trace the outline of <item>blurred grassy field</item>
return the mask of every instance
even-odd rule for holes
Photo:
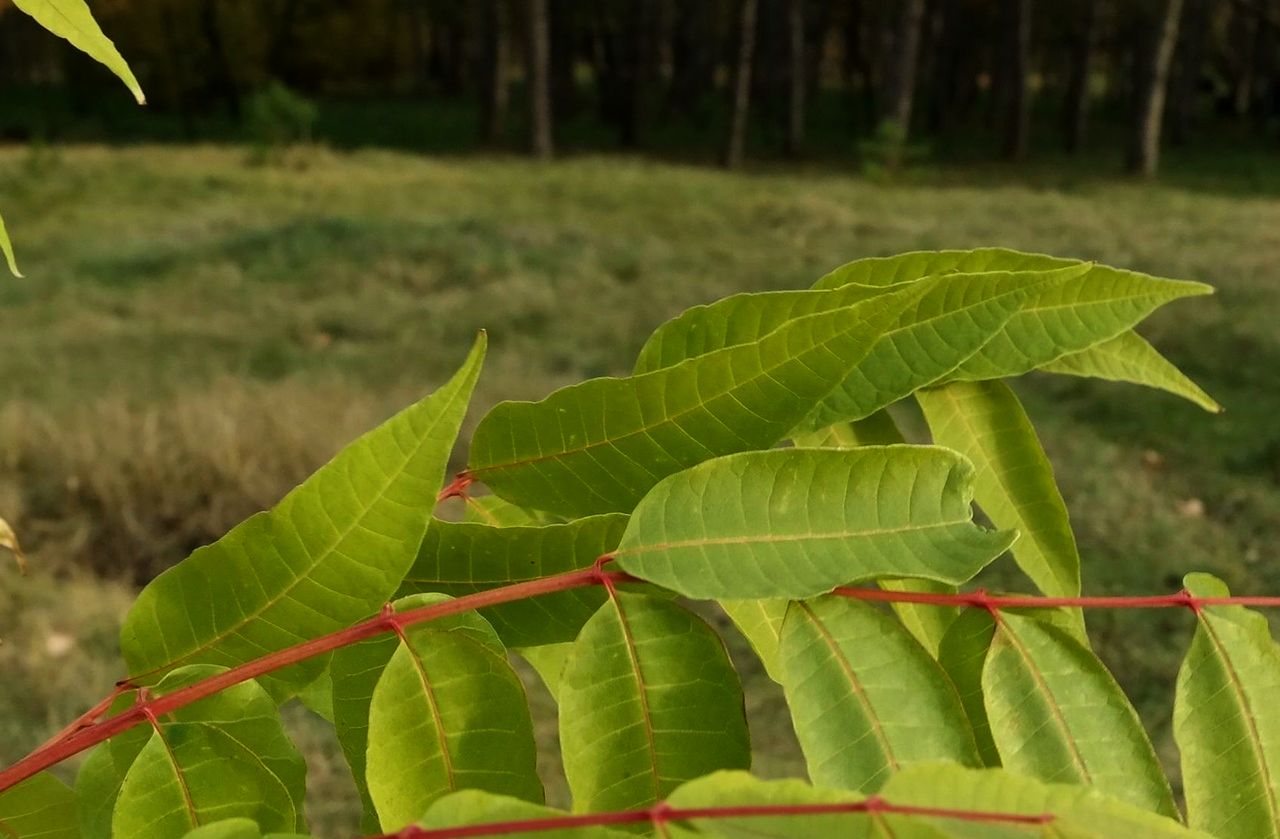
[[[284,166],[250,167],[237,147],[0,150],[0,198],[27,280],[0,280],[0,511],[23,535],[36,571],[28,579],[0,570],[0,762],[15,759],[97,698],[118,675],[114,635],[134,585],[273,501],[353,436],[435,385],[459,362],[476,328],[488,328],[493,346],[474,412],[501,398],[533,398],[581,377],[624,372],[649,330],[684,307],[737,291],[802,287],[847,259],[914,249],[998,245],[1086,258],[1216,285],[1218,296],[1175,305],[1152,319],[1142,331],[1227,407],[1217,418],[1158,393],[1102,383],[1036,376],[1017,383],[1056,466],[1079,535],[1088,593],[1171,591],[1189,569],[1212,570],[1241,592],[1280,592],[1280,202],[1246,183],[1187,177],[1165,186],[1096,178],[1088,169],[1020,171],[1021,185],[1002,169],[937,171],[893,185],[828,170],[760,170],[746,176],[616,157],[577,159],[542,167],[517,159],[428,159],[386,152],[294,151]],[[1188,628],[1184,614],[1090,615],[1091,632],[1170,756],[1171,686]],[[316,759],[317,805],[334,836],[350,827],[349,798],[332,746],[300,710],[294,720]],[[780,726],[776,691],[755,698],[756,743],[768,772],[796,769],[794,747]]]

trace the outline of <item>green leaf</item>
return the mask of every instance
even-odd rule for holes
[[[2,217],[0,217],[0,252],[2,252],[12,275],[19,278],[23,276],[19,270],[17,265],[16,258],[9,236]]]
[[[188,559],[157,577],[143,590],[127,616],[121,635],[122,650],[135,681],[145,683],[181,664],[204,663],[232,666],[344,627],[376,610],[392,596],[415,558],[427,528],[436,495],[484,355],[483,333],[459,373],[438,391],[354,442],[287,496],[273,510],[253,516],[212,545],[197,550]],[[317,659],[276,673],[262,683],[282,699],[313,681],[325,664]]]
[[[1028,815],[1052,814],[1054,821],[1042,826],[1027,826],[997,833],[993,823],[963,822],[953,819],[931,819],[927,820],[945,831],[944,835],[980,839],[997,836],[1038,836],[1059,839],[1211,839],[1205,834],[1188,829],[1173,819],[1145,811],[1124,802],[1108,797],[1091,787],[1047,783],[999,769],[974,770],[946,764],[916,765],[891,778],[879,795],[895,804],[922,807],[938,807]],[[894,827],[901,817],[893,817]]]
[[[401,593],[438,592],[459,596],[590,566],[618,545],[628,517],[616,513],[578,519],[568,523],[539,526],[495,527],[477,524],[436,521],[429,528],[416,561],[401,586]],[[480,612],[508,646],[531,646],[572,641],[588,618],[597,610],[606,597],[599,586],[566,591],[485,609]]]
[[[939,646],[938,661],[955,687],[973,733],[983,764],[994,767],[1001,765],[999,754],[991,732],[986,710],[982,682],[985,661],[995,632],[995,624],[990,614],[981,609],[972,608],[961,611],[949,627]]]
[[[1175,366],[1161,355],[1153,346],[1135,332],[1125,332],[1110,340],[1093,346],[1086,350],[1062,357],[1041,367],[1043,371],[1143,385],[1163,390],[1191,401],[1209,412],[1217,413],[1222,410],[1221,406]]]
[[[564,812],[513,798],[475,790],[467,790],[450,794],[434,802],[417,825],[428,830],[440,830],[465,826],[514,821],[529,821],[567,816]],[[539,831],[527,833],[539,839],[620,839],[634,835],[599,826],[581,827]]]
[[[104,65],[122,80],[130,90],[139,104],[146,104],[145,95],[129,67],[112,42],[100,29],[84,0],[14,0],[14,4],[32,17],[42,26],[54,34],[65,39],[78,49]]]
[[[996,527],[1017,529],[1023,536],[1013,548],[1014,559],[1043,593],[1053,596],[1075,596],[1080,594],[1080,560],[1065,506],[1053,476],[1053,471],[1031,423],[1015,394],[1004,382],[953,383],[916,394],[936,443],[961,452],[976,468],[976,499]],[[1079,618],[1080,633],[1083,638],[1083,618]]]
[[[304,834],[292,833],[275,833],[263,834],[257,824],[249,819],[237,818],[223,820],[197,828],[184,835],[182,839],[304,839]]]
[[[1090,263],[1089,271],[1071,281],[1040,286],[1009,320],[999,334],[958,367],[949,378],[970,381],[1016,376],[1120,335],[1162,304],[1184,297],[1211,293],[1213,289],[1202,284],[1164,279]],[[814,288],[835,288],[851,282],[867,285],[896,284],[930,276],[981,271],[1049,271],[1087,263],[1001,249],[990,248],[971,251],[916,252],[883,259],[860,260],[837,269],[819,281]]]
[[[79,839],[80,835],[76,817],[76,800],[71,788],[47,772],[35,775],[0,794],[0,835],[10,839]]]
[[[663,481],[637,506],[615,555],[622,570],[695,599],[802,598],[823,594],[842,584],[882,577],[918,577],[956,584],[966,581],[1010,545],[1017,534],[982,530],[971,522],[972,467],[956,453],[938,447],[892,446],[851,449],[784,449],[733,455],[705,463]]]
[[[546,514],[514,505],[495,495],[474,497],[467,496],[462,521],[499,527],[536,526],[553,523],[554,519]]]
[[[152,735],[152,730],[142,726],[136,726],[97,746],[88,756],[77,774],[75,785],[76,806],[82,839],[112,839],[112,818],[119,791],[130,768]],[[108,714],[113,716],[126,710],[134,704],[135,698],[129,693],[117,698]]]
[[[1280,703],[1280,651],[1271,637],[1266,617],[1237,606],[1207,606],[1199,609],[1196,632],[1178,676],[1174,713],[1174,733],[1181,753],[1182,773],[1189,823],[1222,839],[1266,839],[1280,836]],[[1184,582],[1188,591],[1200,597],[1226,597],[1230,593],[1222,582],[1206,574],[1190,574]]]
[[[668,805],[678,809],[689,809],[856,803],[864,800],[862,796],[848,791],[815,788],[799,780],[762,781],[742,771],[720,771],[693,780],[683,785],[668,797]],[[725,837],[729,839],[815,839],[819,837],[858,839],[871,836],[872,818],[864,813],[856,813],[764,816],[743,816],[691,818],[680,822],[694,828],[697,833],[674,833],[681,837],[688,835]]]
[[[749,643],[772,680],[781,684],[782,677],[777,658],[779,641],[783,623],[790,601],[783,599],[749,599],[737,600],[720,600],[720,606]]]
[[[557,391],[539,403],[501,402],[479,423],[471,447],[471,473],[508,501],[569,516],[630,511],[644,494],[665,477],[718,455],[770,447],[785,437],[864,357],[882,332],[920,292],[906,289],[841,309],[796,319],[755,342],[717,351],[668,368],[633,377],[595,379]]]
[[[1029,617],[1004,612],[1000,618],[983,671],[982,682],[990,728],[1005,769],[1047,781],[1091,785],[1110,796],[1146,810],[1173,817],[1177,815],[1170,788],[1135,710],[1100,660],[1088,649],[1064,630]]]
[[[560,643],[513,649],[512,651],[520,656],[534,669],[553,698],[558,701],[561,680],[565,665],[573,647],[573,642]]]
[[[741,686],[721,640],[703,621],[673,602],[647,595],[618,592],[585,625],[566,664],[560,686],[559,718],[564,767],[576,810],[593,812],[645,807],[661,799],[682,782],[719,769],[748,767],[750,751]]]
[[[506,659],[506,652],[492,628],[474,613],[466,613],[406,628],[405,642],[394,636],[380,637],[337,651],[330,666],[334,685],[334,710],[339,739],[360,789],[374,807],[382,830],[396,830],[410,823],[440,796],[457,789],[476,788],[542,801],[531,722],[523,687]],[[448,599],[441,595],[418,595],[396,601],[395,608],[402,612]]]
[[[813,784],[874,793],[890,775],[917,762],[947,760],[971,766],[980,766],[976,747],[958,696],[943,670],[897,621],[868,604],[834,595],[790,604],[782,630],[779,657],[786,697]]]

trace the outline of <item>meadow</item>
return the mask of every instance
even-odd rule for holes
[[[619,156],[583,157],[541,166],[517,158],[425,157],[384,151],[294,150],[278,165],[254,166],[239,147],[75,147],[0,150],[0,197],[27,279],[0,281],[0,515],[15,524],[31,556],[30,577],[0,567],[0,761],[11,762],[89,704],[120,674],[114,635],[136,585],[279,497],[347,441],[440,382],[460,360],[476,329],[487,328],[492,349],[471,420],[499,398],[533,398],[582,377],[625,373],[648,332],[682,308],[738,291],[804,287],[842,261],[908,250],[998,245],[1079,257],[1217,285],[1217,296],[1174,305],[1152,318],[1143,333],[1226,407],[1218,417],[1161,394],[1103,382],[1035,376],[1016,383],[1055,465],[1080,543],[1087,594],[1176,591],[1185,570],[1211,570],[1241,593],[1280,593],[1280,196],[1250,177],[1251,160],[1230,178],[1175,176],[1156,185],[1113,179],[1105,168],[941,168],[889,183],[832,167],[764,167],[743,175]],[[1172,755],[1167,696],[1190,626],[1181,613],[1090,614],[1090,633],[1156,733],[1162,756]],[[336,836],[353,825],[342,761],[303,710],[290,713],[315,762],[313,781],[320,818]],[[777,712],[778,692],[763,691],[751,711],[764,773],[797,770],[797,751]]]

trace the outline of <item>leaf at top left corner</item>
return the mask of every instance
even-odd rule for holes
[[[74,793],[68,786],[49,773],[40,773],[0,794],[0,835],[8,839],[76,839],[80,836],[76,816]]]
[[[145,95],[127,63],[114,44],[101,30],[85,0],[14,0],[14,4],[50,32],[69,41],[75,47],[107,67],[125,83],[139,104],[146,104]]]
[[[223,537],[157,577],[141,593],[122,626],[121,648],[135,682],[150,683],[177,666],[197,663],[233,666],[342,628],[370,614],[392,597],[414,560],[431,519],[437,494],[484,357],[486,343],[482,333],[459,372],[437,391],[352,443],[269,511],[252,516]],[[286,698],[315,678],[324,661],[312,660],[262,678],[263,685],[278,699]]]

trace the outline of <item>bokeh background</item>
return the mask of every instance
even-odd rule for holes
[[[90,4],[146,88],[151,104],[139,109],[115,78],[0,1],[0,202],[27,278],[0,280],[0,515],[15,526],[32,561],[29,577],[0,566],[0,762],[16,759],[98,698],[121,673],[115,633],[134,592],[152,576],[275,500],[350,439],[438,384],[461,359],[476,328],[488,328],[493,346],[472,417],[500,398],[534,398],[583,377],[626,372],[646,334],[682,308],[738,291],[804,287],[842,261],[915,249],[998,245],[1084,258],[1217,285],[1216,297],[1171,305],[1142,331],[1227,408],[1215,417],[1163,394],[1100,382],[1033,376],[1016,383],[1052,457],[1080,541],[1087,593],[1168,592],[1188,569],[1212,570],[1239,592],[1280,593],[1280,2],[1276,0],[433,0],[93,0]],[[1090,614],[1091,635],[1139,708],[1176,777],[1169,727],[1172,681],[1190,628],[1183,614]],[[313,818],[323,835],[353,835],[355,800],[331,737],[304,708],[290,707],[289,720],[312,760]],[[732,640],[750,685],[755,745],[763,774],[803,771],[777,695]],[[546,742],[553,746],[552,704],[531,678]],[[551,747],[545,769],[553,798],[564,795]]]

